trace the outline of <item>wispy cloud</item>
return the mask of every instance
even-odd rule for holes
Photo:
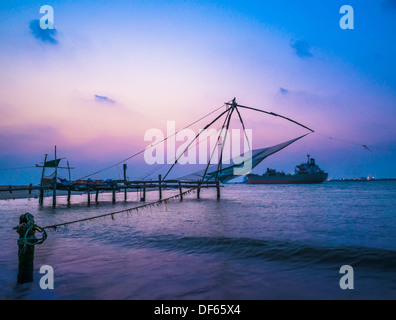
[[[313,55],[310,50],[310,44],[303,40],[298,40],[294,41],[292,40],[291,44],[290,44],[293,49],[295,49],[295,53],[301,58],[308,58],[313,56]]]
[[[280,89],[279,89],[281,94],[285,95],[289,93],[289,90],[284,88],[280,87]]]
[[[59,43],[57,39],[56,38],[57,33],[56,29],[42,29],[40,26],[40,20],[35,19],[30,22],[29,29],[30,27],[31,32],[35,38],[41,40],[42,42],[49,43],[55,45]]]
[[[110,97],[98,95],[95,94],[94,96],[96,101],[101,102],[109,103],[111,104],[115,104],[116,102],[115,100],[108,98]]]

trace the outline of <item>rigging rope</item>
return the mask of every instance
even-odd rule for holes
[[[71,221],[53,225],[49,225],[40,229],[44,230],[47,229],[51,231],[56,231],[58,227],[66,226],[72,224],[89,221],[97,219],[107,217],[112,217],[113,221],[114,219],[114,215],[116,215],[122,213],[128,213],[156,205],[158,205],[164,202],[166,204],[168,201],[179,198],[181,195],[185,195],[190,193],[196,189],[197,189],[197,187],[193,187],[188,190],[183,192],[183,193],[172,196],[165,199],[161,199],[157,201],[147,204],[114,212],[104,214],[87,218]]]
[[[33,217],[28,213],[23,216],[26,218],[26,222],[22,223],[18,226],[13,228],[19,233],[24,235],[18,239],[17,244],[20,246],[24,246],[20,248],[23,250],[27,245],[33,246],[42,244],[47,238],[47,234],[45,230],[37,225],[34,221]],[[37,231],[42,234],[42,238],[36,238],[33,234]]]
[[[156,143],[151,145],[147,148],[140,151],[116,163],[107,167],[90,174],[75,180],[82,180],[110,169],[114,167],[124,163],[133,158],[143,153],[147,150],[159,144],[164,142],[181,131],[186,129],[197,123],[212,114],[219,110],[225,106],[225,104],[223,104],[223,105],[197,120],[180,130],[171,135],[166,137],[162,140]]]

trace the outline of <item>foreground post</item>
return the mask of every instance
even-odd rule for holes
[[[29,244],[24,241],[26,237],[30,238],[34,238],[35,232],[35,228],[30,228],[29,223],[29,219],[34,222],[34,218],[30,213],[26,213],[21,215],[19,219],[19,225],[16,229],[19,235],[18,246],[18,266],[17,283],[22,284],[26,283],[33,282],[34,256],[34,246]]]

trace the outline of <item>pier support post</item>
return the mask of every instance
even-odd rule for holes
[[[162,183],[161,181],[162,177],[163,176],[159,175],[159,200],[162,200]]]
[[[113,186],[112,195],[112,203],[115,204],[116,202],[116,191],[115,186]]]
[[[200,182],[198,182],[197,193],[197,199],[200,199],[200,193],[201,187],[200,186]]]
[[[143,186],[143,197],[141,199],[142,202],[145,202],[146,200],[146,184],[144,181]]]
[[[70,204],[71,198],[71,190],[72,189],[68,188],[68,192],[67,199],[68,204]]]
[[[89,186],[87,189],[87,204],[89,208],[91,204],[91,199],[90,188]]]
[[[126,174],[127,168],[127,164],[123,164],[123,168],[124,180],[124,187],[125,185],[124,194],[124,200],[126,203],[127,199],[127,178]]]
[[[217,198],[219,201],[220,197],[220,187],[219,180],[216,180],[216,184],[217,194]]]
[[[53,185],[53,198],[52,207],[55,208],[56,208],[56,200],[57,202],[56,195],[56,180]]]
[[[19,235],[18,246],[18,266],[17,283],[22,284],[26,283],[33,282],[34,258],[34,247],[26,243],[23,243],[22,239],[24,239],[25,235],[29,228],[27,216],[28,214],[30,221],[34,221],[34,217],[29,213],[25,213],[19,217],[19,226],[15,228]],[[32,227],[27,236],[29,238],[34,238],[35,231]]]
[[[179,187],[180,197],[180,201],[183,201],[183,194],[182,189],[181,182],[179,182]]]
[[[95,201],[96,203],[100,202],[98,201],[99,199],[99,190],[96,190]]]
[[[43,205],[44,191],[41,186],[39,193],[39,205]]]

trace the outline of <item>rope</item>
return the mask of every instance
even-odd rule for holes
[[[354,145],[362,148],[370,152],[373,150],[393,151],[395,151],[395,149],[383,148],[375,146],[367,145],[354,142],[341,139],[329,136],[326,135],[318,132],[314,132],[317,134],[328,139],[340,142],[347,144]]]
[[[130,208],[118,211],[100,215],[91,217],[62,223],[53,225],[50,225],[42,228],[42,230],[47,229],[51,231],[56,231],[58,227],[66,226],[72,224],[89,221],[94,220],[99,218],[110,217],[114,220],[114,215],[116,215],[122,213],[129,213],[133,211],[137,211],[141,209],[161,204],[163,202],[166,204],[168,201],[179,198],[181,195],[185,195],[190,193],[199,187],[193,187],[188,190],[180,194],[180,193],[176,195],[147,204],[142,205],[137,207]]]
[[[102,169],[90,174],[75,180],[82,180],[87,178],[110,169],[114,167],[124,163],[133,158],[143,153],[147,150],[159,144],[164,142],[181,131],[186,129],[197,123],[212,114],[224,107],[224,103],[223,105],[197,120],[180,130],[158,142],[154,144],[153,144],[147,148],[136,153],[114,164]]]
[[[36,224],[35,224],[33,220],[30,219],[30,214],[26,215],[27,222],[14,228],[14,229],[18,230],[19,229],[27,226],[27,229],[23,237],[17,240],[17,244],[26,247],[27,245],[32,246],[39,245],[43,243],[47,238],[47,234],[45,230]],[[29,234],[35,234],[33,233],[37,231],[42,234],[42,238],[30,237],[29,238]]]

